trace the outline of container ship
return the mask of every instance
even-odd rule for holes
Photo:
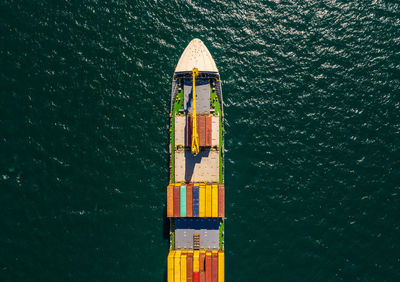
[[[214,60],[209,51],[202,41],[198,39],[193,39],[184,50],[178,62],[173,76],[171,97],[170,120],[170,177],[167,189],[167,216],[170,222],[170,247],[167,262],[167,281],[224,282],[225,276],[224,236],[225,202],[224,170],[223,103],[220,75]]]

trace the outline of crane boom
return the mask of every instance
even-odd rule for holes
[[[199,152],[199,139],[197,131],[197,123],[196,116],[197,118],[196,111],[196,101],[195,84],[195,80],[199,73],[197,68],[193,68],[192,73],[192,77],[193,81],[192,85],[193,107],[192,129],[192,137],[191,150],[192,154],[196,156]]]

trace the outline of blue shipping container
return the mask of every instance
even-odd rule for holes
[[[193,189],[193,217],[198,217],[199,215],[199,186],[194,186]]]

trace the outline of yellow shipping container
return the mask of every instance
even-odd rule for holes
[[[181,251],[177,251],[175,252],[174,261],[174,282],[181,282]]]
[[[210,185],[206,185],[206,217],[210,217],[212,216],[211,207],[212,209],[211,203],[212,205],[212,186]]]
[[[193,272],[199,272],[199,251],[194,251],[193,267]]]
[[[212,217],[218,217],[218,185],[214,184],[212,186]]]
[[[168,256],[168,263],[167,261],[168,267],[168,282],[174,282],[174,259],[175,251],[171,250]]]
[[[199,217],[205,217],[206,215],[205,205],[206,199],[206,189],[204,184],[201,184],[199,188]]]
[[[218,254],[218,282],[223,282],[224,280],[224,252],[222,251],[221,250]]]
[[[181,282],[186,282],[187,280],[187,255],[185,254],[181,256]]]

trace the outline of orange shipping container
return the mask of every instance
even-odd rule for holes
[[[206,282],[206,273],[203,271],[199,273],[199,281],[202,282]]]
[[[187,256],[187,281],[189,282],[193,282],[193,253],[188,253]]]
[[[207,116],[206,119],[206,142],[205,146],[211,146],[212,142],[212,118],[211,116]]]
[[[174,188],[173,199],[173,203],[174,217],[180,217],[180,186],[178,185],[177,184]]]
[[[193,184],[188,184],[187,187],[186,194],[187,192],[186,199],[186,216],[188,217],[192,217],[193,215]]]
[[[213,251],[211,261],[212,259],[211,265],[212,263],[212,277],[211,281],[214,282],[218,282],[218,253],[217,251]]]
[[[211,254],[212,253],[208,252],[206,254],[206,263],[205,267],[206,277],[206,282],[212,282],[212,267]]]
[[[206,121],[205,116],[197,116],[197,128],[199,139],[199,145],[201,146],[205,146],[206,140]]]
[[[174,185],[169,185],[167,188],[167,217],[173,217],[173,189]]]
[[[219,188],[218,193],[219,193],[218,198],[218,217],[222,217],[222,219],[225,215],[225,193],[224,184],[219,184]]]
[[[200,267],[199,268],[199,272],[200,282],[205,282],[206,275],[205,274],[205,253],[203,250],[200,254],[200,259],[199,263]]]

